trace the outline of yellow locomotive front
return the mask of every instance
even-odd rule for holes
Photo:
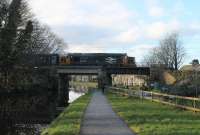
[[[62,65],[70,65],[71,64],[71,60],[70,56],[66,55],[67,56],[60,56],[59,59],[59,64]]]

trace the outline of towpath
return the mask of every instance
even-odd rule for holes
[[[113,111],[111,106],[108,102],[105,96],[100,92],[94,92],[94,93],[90,102],[85,113],[83,122],[81,128],[81,135],[134,135],[134,134],[129,128],[124,121],[120,119],[118,115]]]

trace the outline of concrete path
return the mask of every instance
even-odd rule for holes
[[[133,133],[121,119],[117,116],[115,112],[114,113],[111,106],[108,102],[105,96],[100,92],[95,92],[87,108],[82,125],[81,130],[81,135],[134,135]]]

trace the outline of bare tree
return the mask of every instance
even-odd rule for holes
[[[155,64],[160,64],[158,63],[157,52],[158,52],[158,48],[153,48],[148,54],[144,56],[143,61],[144,65],[150,67]]]
[[[1,0],[0,3],[0,69],[4,77],[2,77],[3,79],[2,84],[7,87],[9,87],[10,77],[12,73],[14,67],[19,64],[22,63],[23,59],[26,55],[33,54],[49,54],[54,52],[57,50],[64,50],[65,45],[64,41],[57,36],[51,31],[49,27],[42,25],[37,21],[34,21],[33,15],[30,11],[26,0]]]
[[[9,5],[8,3],[8,0],[2,0],[4,1],[0,1],[0,30],[1,32],[1,28],[5,25],[8,9]]]
[[[183,63],[185,56],[186,55],[184,47],[182,46],[182,42],[180,41],[179,34],[177,33],[172,33],[168,35],[160,41],[161,51],[162,55],[161,55],[163,59],[164,64],[168,65],[166,66],[172,69],[178,70],[178,69]]]
[[[182,45],[181,41],[180,41],[178,33],[173,33],[166,35],[162,40],[161,38],[160,43],[159,47],[154,48],[154,50],[149,53],[146,57],[144,61],[146,63],[149,65],[150,64],[162,64],[166,66],[168,68],[176,70],[180,67],[184,60],[186,54],[185,51],[184,47]]]
[[[65,50],[67,48],[67,44],[65,43],[63,39],[59,38],[56,34],[53,33],[49,27],[45,25],[41,25],[38,21],[34,21],[33,24],[33,31],[31,36],[31,40],[29,42],[29,48],[26,49],[27,54],[50,54],[55,52],[57,53],[59,53],[62,52],[57,50]]]

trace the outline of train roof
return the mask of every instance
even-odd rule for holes
[[[68,55],[75,56],[127,56],[127,54],[125,53],[68,53]]]

